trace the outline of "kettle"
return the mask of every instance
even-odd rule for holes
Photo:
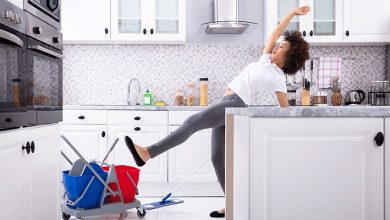
[[[347,105],[352,104],[360,104],[364,101],[365,97],[365,94],[363,90],[357,89],[359,90],[352,90],[346,93],[346,103]]]

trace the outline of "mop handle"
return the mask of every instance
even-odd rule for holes
[[[117,138],[112,145],[108,152],[104,158],[102,162],[102,167],[103,165],[106,161],[109,155],[112,151],[116,145],[119,140],[119,138]]]
[[[171,194],[172,194],[186,182],[187,182],[189,178],[193,176],[204,164],[210,160],[210,158],[208,158],[204,161],[189,174],[186,178],[187,179],[185,179],[176,186],[170,193]]]

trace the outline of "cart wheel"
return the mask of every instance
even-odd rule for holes
[[[146,210],[144,208],[141,208],[137,209],[137,215],[142,218],[143,217],[146,215]]]
[[[62,219],[65,220],[69,220],[71,216],[63,212],[62,213]]]

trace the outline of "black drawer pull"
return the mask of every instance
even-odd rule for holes
[[[148,32],[147,31],[146,29],[143,29],[143,33],[144,35]]]
[[[310,32],[310,36],[314,36],[312,35],[314,34],[312,30]]]
[[[31,153],[34,153],[35,151],[35,144],[33,140],[31,143]]]
[[[153,35],[154,31],[153,29],[150,29],[150,34]]]
[[[101,136],[102,134],[103,139],[104,138],[106,134],[105,135],[105,131],[102,131]]]
[[[136,131],[140,131],[142,129],[139,127],[135,127],[134,130]]]
[[[350,34],[348,29],[345,34],[347,35],[345,36],[349,36]]]
[[[78,118],[81,120],[85,119],[85,116],[79,116]]]
[[[382,146],[382,145],[384,142],[384,136],[382,132],[378,132],[374,139],[377,145],[378,146]]]
[[[133,118],[135,119],[133,120],[137,120],[137,121],[141,119],[142,118],[138,116]]]
[[[7,118],[6,117],[5,122],[9,123],[13,121],[12,120],[11,118]]]
[[[302,35],[304,36],[302,37],[306,37],[306,31],[303,31]]]
[[[22,147],[22,151],[25,150],[26,150],[27,154],[31,153],[30,152],[30,144],[28,141],[25,148],[24,144]]]

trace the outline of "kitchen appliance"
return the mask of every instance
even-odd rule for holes
[[[365,94],[363,90],[357,89],[359,90],[352,90],[346,93],[346,98],[345,96],[346,103],[347,105],[354,104],[360,104],[364,101],[365,97]]]
[[[63,48],[62,39],[62,33],[58,30],[33,15],[27,13],[27,23],[26,27],[27,41],[27,61],[26,59],[28,85],[27,86],[27,106],[30,111],[36,112],[36,125],[55,123],[62,121],[63,93],[62,89],[63,87],[62,81],[63,73],[63,57],[62,52]]]
[[[57,29],[61,29],[60,21],[61,11],[60,12],[61,4],[61,0],[24,0],[24,9],[33,15],[41,19],[51,25]]]
[[[238,14],[238,8],[239,4],[238,0],[213,0],[213,21],[208,23],[201,24],[200,32],[205,32],[209,34],[241,34],[250,28],[257,26],[257,23],[244,21],[239,21]]]
[[[7,1],[0,1],[0,84],[0,130],[15,128],[35,124],[35,114],[27,111],[27,94],[26,55],[26,38],[25,31],[26,17],[25,12]]]

